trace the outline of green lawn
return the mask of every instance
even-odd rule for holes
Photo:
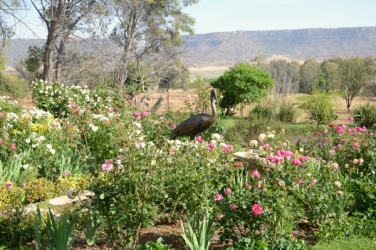
[[[376,249],[376,241],[371,239],[365,238],[351,238],[353,239],[343,240],[336,240],[329,243],[320,243],[312,247],[312,250],[372,250]]]

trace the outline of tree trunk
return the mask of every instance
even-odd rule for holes
[[[62,57],[64,52],[65,46],[65,42],[64,40],[60,40],[59,46],[57,52],[56,70],[56,81],[59,82],[61,78],[62,66]]]
[[[54,63],[53,61],[55,44],[58,36],[59,27],[61,24],[63,12],[65,8],[65,4],[64,0],[59,0],[58,6],[57,8],[56,15],[52,16],[54,14],[51,14],[51,20],[50,24],[48,27],[48,34],[45,49],[44,59],[43,62],[44,66],[42,78],[46,81],[48,82],[52,82],[53,78],[53,69]],[[53,11],[50,13],[54,13]]]

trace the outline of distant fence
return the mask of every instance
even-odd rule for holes
[[[157,113],[162,114],[167,110],[167,108],[173,111],[178,111],[182,109],[185,105],[184,100],[187,99],[187,95],[165,92],[149,97],[142,105],[142,108],[152,108],[159,100],[159,105]],[[351,112],[349,113],[347,109],[343,108],[338,108],[337,111],[338,119],[334,122],[337,124],[351,124],[351,121],[348,120],[349,117],[351,117]],[[248,116],[249,112],[254,108],[255,104],[244,105],[240,104],[234,111],[236,116],[240,117],[244,117]],[[14,99],[10,94],[9,99],[12,100],[16,100],[27,110],[33,109],[36,107],[34,101],[32,97]],[[211,112],[210,111],[205,112]]]

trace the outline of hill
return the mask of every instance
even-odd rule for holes
[[[361,57],[372,56],[376,57],[376,27],[362,27],[358,28],[309,29],[289,30],[261,31],[245,31],[223,32],[205,34],[201,34],[185,37],[185,51],[183,55],[183,60],[185,64],[192,67],[217,66],[225,66],[232,65],[240,61],[250,61],[257,55],[263,54],[267,57],[277,56],[281,56],[299,61],[303,61],[309,58],[315,58],[319,60],[336,56],[344,57],[359,56]]]
[[[184,50],[182,57],[184,63],[189,67],[222,66],[231,66],[240,61],[251,61],[255,56],[263,54],[267,57],[273,57],[289,58],[295,60],[303,61],[308,58],[315,58],[319,60],[336,56],[344,57],[359,56],[361,57],[372,56],[376,57],[376,27],[359,27],[355,28],[311,29],[287,30],[263,31],[245,31],[223,32],[193,35],[183,37],[185,41]],[[7,65],[12,66],[22,58],[26,58],[28,46],[35,45],[40,46],[44,44],[44,40],[40,39],[12,39],[10,43],[9,49],[6,54],[8,61]]]

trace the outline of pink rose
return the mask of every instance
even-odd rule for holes
[[[262,206],[256,203],[256,205],[255,203],[252,207],[252,213],[257,216],[262,214],[263,212],[263,210]]]
[[[259,179],[261,177],[260,173],[256,170],[255,170],[251,172],[251,176],[252,176]]]
[[[229,208],[231,209],[229,210],[235,210],[239,207],[238,206],[234,204],[230,204]]]
[[[226,195],[231,195],[232,191],[230,188],[226,188],[224,192]]]
[[[223,200],[223,196],[219,194],[215,194],[214,198],[216,200],[214,201],[219,201]]]

